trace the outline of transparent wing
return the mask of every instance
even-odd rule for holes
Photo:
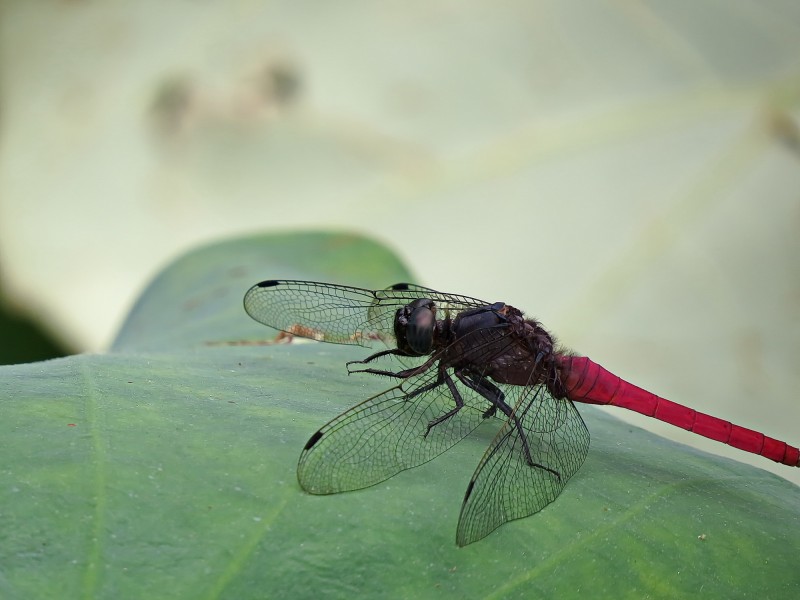
[[[394,322],[396,310],[421,297],[433,299],[439,310],[438,318],[443,318],[449,313],[454,317],[456,312],[488,304],[480,300],[455,294],[447,294],[412,284],[397,284],[386,289],[374,291],[355,287],[305,281],[279,280],[268,280],[256,284],[247,291],[244,297],[244,308],[253,319],[276,329],[298,336],[332,343],[374,346],[378,339],[390,347],[395,347]]]
[[[453,383],[466,404],[458,413],[433,427],[426,435],[428,424],[456,406],[446,383],[440,379],[440,374],[435,367],[422,374],[411,377],[399,385],[366,400],[333,419],[310,438],[300,457],[297,471],[299,484],[307,491],[316,494],[327,494],[364,488],[385,480],[404,470],[424,464],[450,448],[480,425],[490,404],[486,399],[454,379]]]
[[[514,405],[534,466],[528,463],[520,429],[509,420],[500,430],[483,456],[470,482],[463,502],[457,530],[457,545],[463,546],[483,538],[505,522],[531,515],[555,500],[569,479],[582,465],[588,452],[589,433],[580,415],[570,400],[554,398],[543,385],[516,388],[504,388],[509,394],[514,393],[519,397]]]

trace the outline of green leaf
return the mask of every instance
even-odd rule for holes
[[[0,453],[0,598],[198,598],[437,597],[556,598],[797,597],[800,577],[795,563],[800,541],[800,495],[796,486],[767,472],[665,441],[589,407],[579,406],[593,437],[588,459],[557,501],[538,514],[505,525],[483,540],[460,550],[455,544],[455,528],[466,483],[498,425],[489,423],[435,461],[363,491],[318,497],[303,493],[294,479],[297,458],[308,437],[330,418],[390,384],[383,379],[346,375],[343,362],[365,356],[365,349],[312,343],[264,346],[223,345],[223,341],[269,339],[274,333],[248,319],[241,309],[241,295],[255,281],[276,277],[316,279],[373,287],[413,279],[394,256],[374,243],[353,236],[312,234],[239,239],[201,249],[177,261],[158,277],[136,305],[109,355],[81,355],[40,363],[0,368],[3,413]]]

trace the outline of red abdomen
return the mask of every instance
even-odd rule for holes
[[[588,358],[562,355],[557,358],[564,388],[569,399],[576,402],[618,406],[652,417],[703,436],[790,466],[800,466],[800,450],[783,442],[767,436],[761,433],[694,410],[655,395],[620,378]]]

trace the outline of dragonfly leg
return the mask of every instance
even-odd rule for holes
[[[468,387],[476,392],[489,401],[490,405],[488,409],[483,413],[483,418],[489,418],[495,416],[498,406],[507,417],[511,410],[505,402],[505,396],[501,390],[487,379],[483,377],[477,377],[471,376],[459,371],[455,373],[461,382]]]
[[[515,411],[506,403],[504,394],[498,387],[485,377],[456,372],[456,376],[466,385],[488,400],[492,405],[484,414],[484,416],[493,416],[497,409],[507,416],[517,431],[523,447],[523,451],[527,464],[532,467],[539,467],[553,474],[560,480],[561,476],[557,471],[534,461],[532,455],[527,435]]]
[[[369,356],[362,360],[347,361],[346,365],[348,366],[352,364],[366,364],[378,358],[389,355],[407,356],[407,354],[403,352],[398,349],[388,349],[373,354]]]
[[[364,364],[376,357],[399,352],[388,351],[384,351],[369,357],[363,361],[351,361],[346,364],[348,370],[348,374],[359,373],[366,373],[386,376],[403,379],[422,373],[428,370],[439,358],[435,355],[424,363],[416,367],[395,372],[386,370],[368,368],[351,370],[350,367],[351,364]],[[404,353],[398,355],[406,356]]]
[[[423,436],[426,438],[432,428],[450,418],[459,412],[465,405],[460,393],[456,387],[451,377],[447,374],[445,369],[440,369],[436,384],[440,385],[442,381],[446,383],[455,403],[455,407],[428,423],[426,430]]]
[[[491,405],[484,413],[484,417],[494,416],[498,408],[509,418],[513,412],[511,408],[505,401],[505,396],[501,390],[488,379],[482,376],[478,376],[458,371],[456,375],[462,383],[479,394],[487,400]]]
[[[349,361],[345,364],[366,364],[378,358],[389,355],[393,355],[406,356],[406,354],[398,349],[388,349],[374,353],[362,360]]]
[[[427,392],[439,386],[444,382],[444,378],[440,372],[436,380],[432,382],[415,389],[410,392],[405,396],[404,401],[407,401],[419,395]],[[402,384],[400,384],[399,388],[402,388]]]

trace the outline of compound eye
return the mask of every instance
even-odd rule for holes
[[[433,344],[433,336],[435,325],[435,316],[433,311],[427,307],[418,307],[410,314],[406,328],[406,340],[409,346],[412,350],[420,355],[424,355],[429,353]]]

